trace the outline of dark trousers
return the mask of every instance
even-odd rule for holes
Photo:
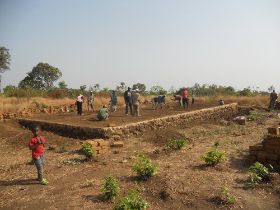
[[[130,111],[131,116],[133,114],[132,107],[132,103],[127,102],[126,105],[126,109],[125,114],[128,114],[129,109]]]
[[[80,115],[82,115],[82,102],[78,102],[77,100],[77,113]]]
[[[195,102],[195,99],[193,97],[192,100],[192,106]]]
[[[189,101],[189,99],[187,98],[183,98],[182,101],[184,109],[188,109]]]
[[[45,160],[44,156],[42,155],[37,158],[38,159],[33,158],[33,160],[35,164],[37,170],[38,178],[39,181],[42,181],[43,177],[44,168]]]
[[[275,107],[276,100],[270,100],[269,109],[271,112]]]

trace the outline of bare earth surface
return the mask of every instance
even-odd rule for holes
[[[36,170],[34,165],[30,165],[31,153],[26,146],[32,134],[27,130],[22,128],[14,121],[0,122],[0,209],[88,209],[103,210],[112,209],[116,200],[131,189],[138,187],[142,190],[141,195],[148,201],[151,210],[198,209],[233,209],[272,210],[280,209],[279,200],[280,191],[279,184],[271,183],[252,188],[248,187],[248,164],[246,160],[249,146],[259,142],[266,131],[267,127],[277,125],[280,121],[276,114],[267,113],[262,111],[258,111],[259,118],[255,121],[248,122],[245,126],[237,125],[233,123],[227,124],[219,122],[202,122],[162,131],[154,131],[137,138],[122,139],[126,142],[123,148],[115,149],[110,149],[108,154],[100,155],[93,161],[83,163],[84,157],[78,151],[81,147],[81,141],[62,137],[48,132],[42,132],[48,142],[46,149],[46,177],[50,183],[46,186],[38,185],[34,178],[36,178]],[[136,155],[141,151],[149,155],[159,168],[158,175],[145,182],[137,182],[132,168]],[[121,189],[120,195],[113,202],[104,202],[100,200],[100,190],[103,178],[108,175],[112,175],[120,179]],[[220,149],[226,152],[227,160],[216,167],[205,167],[200,157],[218,141],[220,145]],[[182,150],[169,152],[164,151],[165,143],[172,138],[177,138],[185,135],[190,143]],[[236,197],[236,203],[231,206],[221,205],[216,199],[221,193],[221,187],[228,187],[230,192]],[[59,153],[59,148],[67,143],[68,151],[63,153]],[[48,150],[49,146],[54,147],[54,150]]]
[[[86,111],[81,117],[75,113],[60,113],[52,115],[44,114],[36,114],[31,117],[33,119],[43,120],[52,122],[68,124],[80,126],[92,127],[97,128],[112,126],[124,125],[124,124],[142,121],[152,119],[169,115],[172,115],[187,112],[181,107],[180,107],[175,103],[170,103],[162,109],[159,108],[157,109],[152,108],[152,105],[141,106],[140,112],[141,116],[139,117],[135,117],[130,115],[126,116],[125,114],[124,108],[122,108],[116,112],[111,112],[110,115],[109,120],[105,121],[98,121],[96,116],[97,114],[96,112],[92,113]],[[198,103],[190,107],[187,111],[191,111],[204,108],[212,107],[217,105],[216,103],[202,104]]]

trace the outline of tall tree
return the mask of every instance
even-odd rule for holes
[[[152,86],[150,90],[150,94],[155,95],[163,95],[167,94],[167,91],[162,87],[158,85],[154,86]]]
[[[33,67],[32,71],[26,74],[28,75],[19,83],[19,87],[24,87],[29,86],[33,88],[40,89],[45,89],[43,90],[49,89],[53,87],[53,83],[59,79],[62,75],[61,71],[57,68],[52,66],[47,63],[40,63],[36,65],[38,66]]]
[[[65,82],[66,81],[61,81],[58,83],[58,87],[61,89],[67,89],[67,85],[68,86]]]
[[[8,49],[4,47],[0,47],[0,74],[1,72],[0,77],[0,93],[2,89],[1,85],[2,87],[2,76],[1,74],[10,69],[10,61],[11,57],[9,53],[9,49]]]
[[[127,87],[125,83],[124,82],[120,82],[120,85],[116,87],[117,92],[124,93],[126,91]]]
[[[141,83],[137,83],[133,85],[132,88],[133,89],[139,89],[140,92],[145,92],[146,90],[146,85]]]

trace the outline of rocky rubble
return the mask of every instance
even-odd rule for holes
[[[75,108],[75,106],[71,104],[71,105],[52,106],[47,107],[43,108],[30,108],[21,110],[15,113],[9,112],[0,113],[0,120],[3,120],[15,118],[23,118],[28,117],[35,113],[56,114],[54,113],[72,112]]]

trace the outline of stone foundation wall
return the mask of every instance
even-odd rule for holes
[[[113,127],[103,128],[96,128],[82,127],[58,123],[54,123],[46,121],[33,120],[27,119],[19,119],[20,124],[26,127],[30,127],[36,124],[40,125],[44,130],[51,131],[60,134],[60,135],[70,137],[82,139],[105,138],[111,138],[115,136],[121,136],[138,135],[143,133],[148,130],[163,129],[170,127],[174,127],[182,125],[188,123],[201,120],[209,120],[226,119],[230,119],[238,113],[238,108],[237,103],[234,103],[226,105],[203,109],[195,111],[188,112],[180,114],[167,116],[165,117],[148,120],[143,121],[135,123],[131,123],[126,125]]]

